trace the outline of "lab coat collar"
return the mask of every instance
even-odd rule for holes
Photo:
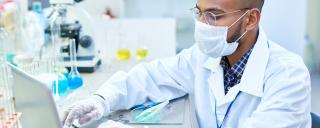
[[[263,82],[266,67],[269,59],[268,40],[262,28],[260,27],[259,31],[259,35],[257,41],[249,58],[242,76],[241,81],[239,84],[231,89],[226,97],[228,99],[226,102],[233,99],[237,94],[240,91],[259,97],[262,97],[263,93],[263,89],[264,81]],[[213,58],[209,57],[205,62],[203,65],[203,67],[209,70],[214,73],[219,71],[220,65],[221,57],[217,58]]]
[[[216,72],[218,69],[220,65],[221,57],[215,58],[213,58],[209,57],[205,62],[203,65],[204,68],[208,69],[213,72]]]
[[[261,26],[259,30],[259,35],[257,41],[251,54],[246,65],[241,81],[239,85],[240,89],[240,91],[245,92],[249,94],[254,95],[258,97],[262,97],[263,93],[264,85],[264,76],[266,68],[268,63],[269,57],[269,46],[267,37],[262,28]]]

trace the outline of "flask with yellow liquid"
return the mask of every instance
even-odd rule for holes
[[[124,41],[124,39],[126,39],[123,33],[121,33],[119,34],[118,43],[118,48],[116,52],[116,59],[120,61],[123,61],[130,60],[131,56],[130,49],[128,48],[128,44],[125,44],[129,41]]]
[[[137,45],[135,50],[136,54],[136,60],[146,60],[147,57],[149,53],[147,52],[149,52],[147,47],[145,45],[145,38],[143,34],[141,33],[137,35]]]
[[[116,55],[117,53],[116,58],[118,60],[129,60],[131,57],[130,49],[126,48],[118,48],[117,52]]]
[[[148,53],[148,49],[145,47],[139,47],[141,48],[137,48],[136,51],[136,59],[139,60],[145,60],[147,57]]]

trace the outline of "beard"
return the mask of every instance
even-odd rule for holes
[[[230,38],[229,40],[228,38],[228,43],[234,42],[238,40],[241,36],[243,33],[241,33],[242,27],[242,20],[240,24],[240,25],[236,30],[236,31]],[[239,42],[242,40],[240,39],[238,42]]]

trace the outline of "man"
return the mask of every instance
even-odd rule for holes
[[[196,117],[200,128],[278,128],[282,127],[291,128],[311,127],[310,108],[310,76],[301,58],[290,52],[282,48],[268,39],[259,24],[261,16],[261,12],[264,0],[198,0],[196,6],[193,10],[196,18],[195,36],[196,44],[192,47],[183,51],[178,55],[174,57],[145,64],[141,64],[135,67],[129,73],[118,72],[99,90],[91,97],[74,105],[66,112],[65,119],[65,124],[69,126],[74,120],[79,119],[79,123],[83,124],[93,120],[96,120],[107,114],[112,110],[129,109],[135,105],[140,104],[148,100],[157,101],[163,101],[180,97],[188,94],[194,98]]]

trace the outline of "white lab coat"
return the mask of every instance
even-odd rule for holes
[[[259,36],[254,48],[248,61],[240,83],[232,88],[227,95],[224,95],[223,74],[223,70],[220,64],[220,58],[211,58],[203,54],[196,45],[183,51],[177,56],[161,60],[157,60],[150,63],[142,64],[135,67],[128,73],[118,72],[105,83],[96,93],[104,97],[108,106],[107,111],[123,109],[128,109],[133,106],[145,102],[147,99],[157,101],[163,101],[166,99],[173,99],[188,94],[194,97],[196,116],[200,128],[216,128],[216,117],[220,126],[230,102],[234,100],[238,92],[242,92],[235,101],[230,111],[223,124],[222,128],[307,128],[311,127],[310,107],[310,78],[308,70],[300,57],[286,50],[269,40],[260,28]],[[215,115],[215,104],[217,109],[217,118]]]

